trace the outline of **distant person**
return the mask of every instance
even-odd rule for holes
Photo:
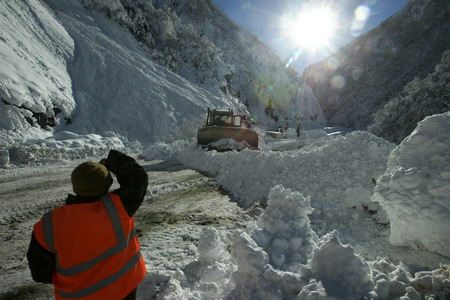
[[[69,194],[64,205],[46,213],[34,227],[27,257],[33,280],[44,283],[53,283],[56,299],[127,299],[136,299],[137,286],[146,275],[146,267],[140,252],[140,247],[135,229],[133,216],[143,201],[148,185],[148,176],[143,168],[133,158],[112,149],[107,158],[98,163],[90,161],[82,163],[73,170],[71,177],[74,195]],[[107,193],[113,182],[110,172],[116,175],[120,188],[112,192]]]
[[[296,130],[297,137],[299,137],[301,134],[301,126],[299,123]]]

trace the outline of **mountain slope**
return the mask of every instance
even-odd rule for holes
[[[69,117],[75,106],[75,102],[72,96],[72,88],[70,76],[67,72],[67,61],[73,57],[74,43],[62,25],[57,21],[52,13],[37,0],[22,1],[17,0],[13,1],[1,1],[2,9],[0,16],[0,74],[0,136],[5,140],[13,136],[22,137],[28,133],[42,137],[49,133],[41,130],[39,124],[45,127],[49,119],[53,119],[58,111],[63,118]],[[35,126],[30,126],[25,120],[26,119]]]
[[[216,95],[231,98],[235,97],[248,107],[261,124],[272,124],[282,120],[293,123],[303,118],[305,127],[318,127],[324,125],[323,114],[313,95],[298,81],[297,74],[291,74],[285,67],[285,63],[268,47],[251,34],[234,23],[209,0],[185,0],[169,1],[165,0],[141,1],[118,0],[114,1],[90,0],[80,0],[85,6],[103,13],[126,28],[144,45],[149,49],[149,56],[152,60],[168,68],[192,82],[208,90]]]
[[[130,33],[101,15],[89,12],[77,1],[47,1],[48,7],[36,0],[15,0],[7,2],[8,14],[0,14],[1,28],[7,28],[0,57],[7,67],[2,69],[0,78],[1,116],[0,120],[2,143],[20,138],[41,138],[66,129],[83,135],[91,133],[123,136],[130,140],[138,140],[145,143],[182,137],[184,133],[194,134],[197,126],[202,123],[208,106],[224,106],[245,109],[238,102],[215,96],[149,60],[146,53]]]
[[[366,129],[373,121],[373,115],[394,97],[400,93],[406,84],[416,77],[423,78],[433,71],[435,67],[440,61],[444,51],[450,49],[450,2],[445,0],[410,0],[406,6],[398,13],[385,21],[378,27],[354,41],[323,61],[307,68],[301,76],[312,89],[325,113],[329,125],[352,127],[359,129]]]
[[[429,116],[450,110],[450,51],[446,51],[443,56],[441,63],[436,66],[435,71],[422,80],[417,77],[406,85],[403,91],[399,96],[394,98],[374,115],[374,122],[368,129],[371,133],[381,136],[390,141],[395,143],[399,143],[415,130],[418,122]]]
[[[80,134],[94,133],[109,136],[119,136],[142,142],[168,141],[193,135],[204,119],[207,107],[221,108],[226,107],[241,111],[250,110],[261,126],[272,126],[277,122],[294,123],[302,119],[304,128],[323,126],[325,122],[321,109],[310,90],[288,76],[280,59],[267,47],[233,23],[208,0],[186,1],[126,1],[74,0],[62,1],[14,0],[7,3],[5,13],[0,14],[0,27],[2,31],[0,58],[3,67],[0,71],[0,133],[3,146],[18,140],[48,137],[58,131],[70,131]],[[102,12],[97,14],[83,5]]]

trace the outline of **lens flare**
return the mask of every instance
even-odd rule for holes
[[[346,82],[344,77],[340,75],[335,75],[330,79],[330,83],[332,87],[336,89],[340,89],[344,87]]]
[[[335,57],[331,57],[325,62],[328,69],[332,71],[336,70],[340,65],[339,59]]]
[[[301,52],[299,51],[293,51],[293,53],[291,53],[291,55],[288,61],[285,66],[285,68],[289,68],[297,59],[299,56]]]
[[[369,7],[365,5],[361,5],[357,7],[354,12],[355,18],[356,19],[361,21],[365,21],[369,18],[371,11]]]
[[[370,16],[371,14],[371,10],[369,6],[365,5],[361,5],[356,8],[354,12],[354,16],[351,27],[351,31],[353,35],[359,35],[364,28],[366,22]]]

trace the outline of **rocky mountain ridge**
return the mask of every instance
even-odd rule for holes
[[[361,36],[326,59],[307,68],[302,75],[303,80],[310,86],[325,113],[328,125],[348,127],[365,130],[372,124],[376,113],[401,93],[405,86],[416,78],[424,79],[428,74],[433,73],[436,66],[440,63],[444,52],[450,48],[450,2],[443,0],[410,0],[403,9],[366,34]],[[441,105],[442,109],[434,113],[445,112],[448,108],[448,99],[440,98]],[[418,106],[423,106],[423,102],[419,102],[415,110],[419,110]],[[419,121],[428,115],[427,113],[415,121]]]

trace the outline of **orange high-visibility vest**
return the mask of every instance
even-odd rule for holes
[[[53,281],[56,299],[122,299],[135,289],[145,276],[146,272],[145,264],[140,252],[140,247],[134,227],[134,218],[130,218],[124,208],[119,196],[112,192],[101,197],[101,201],[67,205],[57,208],[45,214],[42,218],[34,227],[34,233],[38,242],[50,252],[55,253],[56,269],[53,275]]]

